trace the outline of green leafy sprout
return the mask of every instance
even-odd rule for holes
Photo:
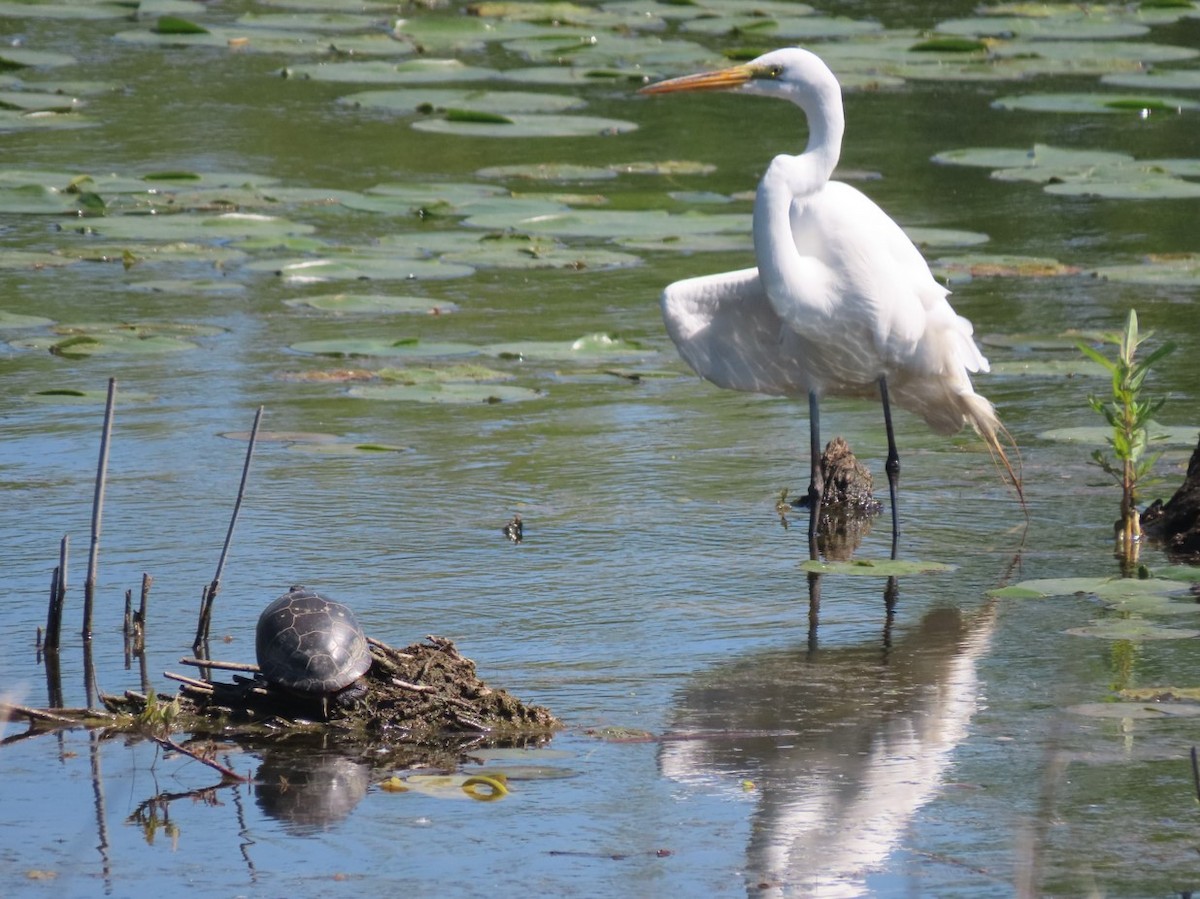
[[[1099,449],[1093,452],[1093,462],[1123,487],[1119,536],[1127,558],[1135,558],[1134,548],[1141,535],[1140,517],[1137,507],[1139,486],[1144,485],[1160,454],[1147,452],[1150,444],[1163,436],[1150,434],[1154,416],[1164,405],[1166,397],[1147,397],[1143,395],[1144,381],[1152,366],[1175,350],[1175,344],[1167,341],[1142,358],[1137,358],[1137,350],[1153,333],[1139,333],[1136,311],[1130,310],[1124,332],[1105,336],[1104,341],[1117,346],[1117,358],[1113,360],[1093,347],[1080,342],[1077,347],[1090,359],[1104,367],[1112,376],[1111,398],[1089,395],[1088,400],[1092,408],[1103,417],[1113,430],[1108,439],[1108,450]]]

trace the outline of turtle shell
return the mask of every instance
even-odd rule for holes
[[[270,682],[295,691],[317,694],[335,693],[351,685],[370,668],[371,658],[365,635],[353,612],[344,604],[324,597],[302,586],[295,586],[274,601],[261,614],[256,629],[256,656],[262,675]]]

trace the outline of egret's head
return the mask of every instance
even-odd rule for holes
[[[638,93],[650,94],[687,91],[731,91],[784,98],[806,107],[808,98],[835,99],[840,100],[840,88],[834,75],[822,60],[812,52],[796,47],[772,51],[747,63],[724,69],[676,78],[643,87]]]

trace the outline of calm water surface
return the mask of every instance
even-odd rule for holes
[[[747,253],[645,254],[641,266],[610,271],[485,270],[456,281],[293,287],[268,274],[230,273],[238,293],[155,293],[136,288],[146,279],[215,277],[209,265],[0,270],[0,310],[67,321],[185,321],[221,327],[197,352],[72,360],[0,344],[1,693],[32,706],[47,704],[33,643],[62,534],[74,540],[63,666],[68,706],[84,703],[78,625],[102,406],[34,404],[27,395],[53,386],[100,390],[113,375],[134,399],[117,407],[105,518],[94,651],[102,690],[139,689],[139,671],[124,668],[119,627],[123,592],[153,574],[146,671],[158,689],[190,648],[200,589],[213,577],[246,446],[220,434],[247,429],[260,403],[271,431],[310,431],[405,448],[398,453],[320,454],[272,441],[260,445],[215,616],[216,656],[249,661],[258,610],[296,581],[351,603],[371,634],[399,646],[434,632],[454,639],[487,680],[553,709],[570,728],[528,761],[574,776],[518,782],[507,799],[489,804],[386,793],[372,786],[389,774],[338,757],[335,744],[291,754],[227,746],[229,763],[270,783],[286,772],[312,772],[315,810],[257,789],[215,788],[213,772],[134,740],[73,730],[0,747],[0,891],[7,895],[316,895],[844,896],[1171,895],[1200,886],[1194,843],[1196,807],[1186,753],[1200,738],[1194,719],[1099,719],[1063,710],[1109,697],[1112,684],[1192,684],[1195,640],[1116,646],[1063,633],[1104,614],[1086,597],[1029,602],[989,600],[987,590],[1021,578],[1116,574],[1108,537],[1118,498],[1087,462],[1089,449],[1039,439],[1046,428],[1094,423],[1084,397],[1102,381],[989,375],[978,379],[1022,447],[1030,527],[974,437],[938,438],[901,413],[903,558],[953,562],[954,572],[901,578],[894,621],[886,622],[882,578],[825,578],[818,627],[810,624],[804,523],[784,529],[773,507],[781,489],[805,489],[807,426],[800,403],[721,393],[686,373],[661,329],[656,294],[673,278],[750,264]],[[617,207],[663,207],[667,191],[750,191],[771,154],[801,145],[802,117],[782,104],[711,95],[649,102],[624,85],[577,88],[595,114],[638,122],[639,131],[602,138],[511,141],[420,134],[402,118],[336,106],[334,98],[362,87],[280,79],[284,56],[130,46],[112,38],[131,23],[3,19],[7,35],[78,59],[55,78],[112,80],[122,89],[90,99],[91,129],[0,134],[3,166],[78,172],[231,171],[274,177],[285,187],[360,191],[384,181],[471,180],[484,165],[686,159],[716,164],[714,174],[548,187],[607,195]],[[988,103],[1013,85],[912,83],[896,90],[847,95],[846,170],[879,173],[863,186],[903,224],[985,232],[990,253],[1052,256],[1082,267],[1136,261],[1142,253],[1196,251],[1197,202],[1067,199],[928,161],[940,149],[1039,142],[1167,157],[1194,153],[1194,119],[1002,113]],[[353,400],[342,386],[285,377],[344,364],[288,351],[298,340],[388,334],[473,343],[571,339],[600,330],[639,340],[659,353],[645,367],[668,376],[627,380],[566,363],[517,378],[547,394],[522,404],[443,406]],[[982,279],[955,286],[955,305],[985,337],[1120,326],[1129,307],[1180,348],[1156,378],[1168,424],[1196,424],[1200,339],[1194,291],[1071,279]],[[285,298],[342,289],[424,295],[459,304],[453,315],[327,317],[283,305]],[[828,402],[824,421],[882,476],[883,432],[874,403]],[[288,213],[352,244],[413,227],[410,220],[334,208]],[[64,246],[51,217],[0,215],[4,246],[39,250]],[[596,741],[585,731],[612,724],[669,737],[637,744]],[[935,22],[861,4],[853,14],[899,25]],[[867,536],[858,557],[886,557],[887,522]],[[1163,43],[1198,44],[1195,23],[1154,32]],[[499,529],[518,510],[526,521],[526,543],[509,545]],[[466,61],[512,68],[515,56],[481,49]],[[1188,453],[1174,447],[1160,467],[1175,482]],[[146,801],[173,796],[148,827]],[[1070,79],[1039,79],[1038,89],[1069,89]],[[220,18],[258,7],[229,2]]]

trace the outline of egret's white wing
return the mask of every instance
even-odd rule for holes
[[[662,296],[662,310],[667,330],[683,359],[702,377],[723,388],[777,395],[802,395],[808,391],[810,382],[806,370],[806,355],[799,345],[795,334],[784,325],[765,294],[755,267],[737,271],[682,280],[668,286]]]

